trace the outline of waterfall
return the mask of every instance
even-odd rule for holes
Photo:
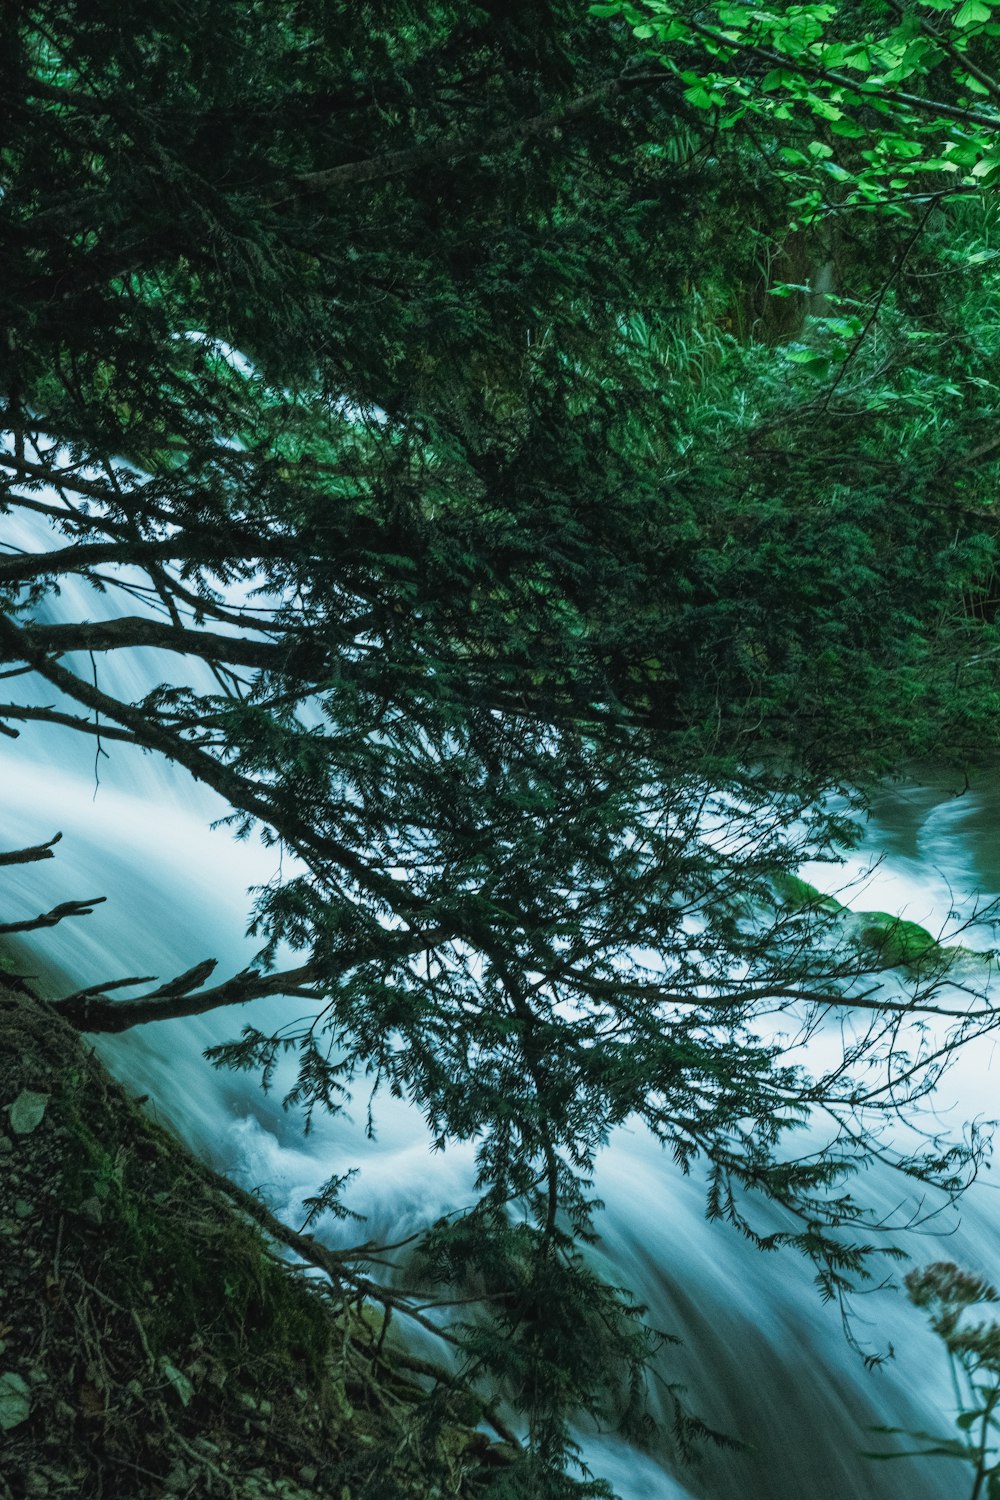
[[[597,1252],[610,1278],[633,1289],[656,1326],[683,1339],[659,1360],[663,1379],[686,1386],[689,1404],[714,1425],[754,1444],[750,1454],[709,1453],[697,1467],[675,1472],[665,1443],[642,1452],[607,1434],[581,1434],[584,1452],[595,1472],[608,1476],[627,1500],[804,1500],[955,1500],[955,1467],[936,1459],[874,1464],[858,1455],[889,1442],[867,1431],[876,1424],[949,1432],[952,1402],[943,1355],[901,1293],[877,1290],[858,1304],[865,1341],[896,1353],[873,1371],[847,1346],[837,1309],[821,1304],[806,1265],[786,1250],[764,1256],[724,1225],[705,1222],[702,1183],[680,1175],[644,1130],[622,1128],[601,1159],[596,1187],[604,1201]],[[95,744],[58,727],[27,725],[17,742],[3,741],[3,848],[17,848],[63,832],[56,861],[4,870],[3,920],[33,916],[62,900],[106,895],[92,915],[19,940],[18,954],[48,994],[138,973],[168,978],[205,956],[220,959],[220,973],[235,972],[254,951],[244,935],[247,886],[273,877],[278,853],[209,825],[227,811],[217,798],[153,757],[114,742],[95,760]],[[365,1237],[391,1227],[394,1239],[467,1200],[473,1175],[471,1146],[432,1153],[408,1106],[388,1099],[377,1104],[377,1137],[366,1139],[364,1097],[347,1116],[318,1119],[307,1137],[296,1112],[282,1112],[279,1088],[265,1097],[246,1076],[213,1071],[201,1057],[204,1047],[237,1033],[249,1009],[157,1024],[97,1043],[107,1064],[201,1155],[264,1195],[279,1214],[296,1221],[302,1197],[334,1172],[361,1167],[349,1206],[366,1216]],[[977,891],[1000,891],[1000,857],[993,844],[1000,785],[956,796],[932,787],[887,792],[870,825],[866,854],[884,854],[860,905],[890,909],[933,928]],[[902,1238],[916,1264],[947,1258],[990,1274],[996,1265],[1000,1206],[987,1183],[972,1188],[958,1216],[943,1217]],[[940,1101],[966,1114],[990,1110],[991,1050],[983,1044],[944,1084]],[[127,697],[136,697],[158,672],[151,653],[133,652],[126,663],[101,661],[102,682]],[[863,1181],[866,1198],[892,1214],[906,1193],[889,1172],[876,1165]],[[82,583],[69,581],[61,603],[81,619],[107,611],[108,603]],[[256,1002],[253,1017],[292,1016],[304,1001]],[[652,1407],[669,1429],[670,1404],[653,1386]],[[40,702],[53,702],[53,692],[22,679]]]

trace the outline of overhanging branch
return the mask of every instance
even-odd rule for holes
[[[0,866],[23,864],[54,858],[54,846],[60,842],[63,836],[61,832],[55,835],[48,841],[42,844],[18,850],[0,852]]]
[[[565,104],[511,125],[460,140],[449,138],[424,146],[414,147],[342,164],[332,168],[300,174],[294,181],[298,190],[322,191],[374,182],[475,156],[493,155],[523,140],[552,132],[609,102],[628,88],[643,85],[668,86],[675,82],[665,70],[651,74],[636,72],[619,76]]]
[[[103,903],[108,899],[104,896],[77,901],[68,901],[59,904],[48,912],[29,920],[0,924],[0,935],[23,933],[54,926],[68,917],[90,915],[96,905]]]
[[[294,673],[297,665],[309,660],[314,668],[309,680],[316,677],[323,653],[314,646],[307,651],[293,642],[276,642],[190,629],[141,616],[121,616],[110,620],[67,624],[24,627],[24,637],[43,653],[56,655],[76,651],[100,652],[134,648],[153,648],[231,664],[284,673]]]

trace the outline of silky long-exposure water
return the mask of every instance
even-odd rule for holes
[[[580,1435],[593,1469],[611,1478],[624,1500],[803,1500],[959,1500],[968,1490],[953,1464],[921,1458],[874,1465],[861,1451],[888,1443],[868,1430],[877,1425],[948,1431],[952,1400],[943,1356],[902,1293],[885,1288],[859,1300],[857,1330],[866,1344],[895,1354],[874,1371],[847,1344],[837,1309],[821,1304],[807,1266],[786,1251],[762,1256],[726,1226],[705,1222],[702,1184],[681,1176],[644,1131],[622,1129],[603,1157],[596,1187],[605,1202],[598,1250],[608,1274],[647,1303],[652,1323],[684,1340],[662,1354],[660,1375],[687,1388],[687,1401],[710,1422],[753,1445],[744,1455],[708,1453],[700,1465],[680,1471],[656,1434],[643,1453],[608,1434]],[[3,746],[3,846],[14,849],[63,831],[56,861],[4,870],[3,920],[31,916],[61,900],[106,896],[92,915],[22,941],[21,955],[51,993],[131,974],[174,975],[205,956],[219,959],[221,975],[240,968],[253,950],[243,938],[249,885],[272,877],[278,854],[209,826],[227,811],[214,797],[153,757],[113,744],[97,759],[94,744],[65,730],[36,725]],[[320,1119],[307,1137],[295,1112],[283,1113],[276,1093],[265,1097],[246,1076],[213,1071],[202,1057],[204,1047],[237,1033],[246,1011],[152,1025],[100,1043],[103,1057],[192,1147],[296,1221],[302,1197],[334,1172],[362,1168],[349,1205],[367,1218],[363,1238],[389,1232],[394,1240],[467,1200],[472,1174],[469,1148],[432,1153],[418,1118],[401,1102],[380,1101],[376,1139],[366,1138],[364,1097],[352,1118]],[[886,791],[870,825],[865,856],[853,858],[853,874],[882,854],[855,903],[895,911],[933,928],[947,923],[949,911],[1000,890],[1000,855],[992,838],[1000,808],[1000,784],[990,783],[955,796],[946,784]],[[943,1215],[901,1238],[916,1265],[942,1258],[1000,1274],[1000,1206],[988,1179],[972,1188],[959,1215]],[[984,1043],[945,1080],[940,1097],[955,1121],[990,1113],[996,1075],[990,1048]],[[878,1166],[865,1177],[865,1197],[897,1221],[912,1211],[899,1180]],[[157,674],[155,662],[136,651],[127,667],[101,662],[102,678],[128,697]],[[304,1002],[277,1000],[257,1003],[254,1016],[290,1017]],[[664,1432],[670,1428],[670,1399],[653,1388],[652,1408]],[[134,692],[111,675],[134,672]]]

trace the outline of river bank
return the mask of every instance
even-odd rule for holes
[[[945,1361],[920,1316],[897,1291],[873,1291],[856,1305],[865,1348],[896,1353],[872,1372],[847,1344],[837,1309],[821,1304],[807,1266],[789,1252],[761,1255],[724,1224],[706,1222],[702,1179],[677,1173],[655,1142],[631,1127],[617,1133],[601,1163],[596,1189],[606,1204],[595,1249],[608,1278],[633,1288],[654,1325],[684,1339],[664,1349],[650,1393],[654,1425],[644,1451],[609,1434],[585,1437],[587,1461],[627,1500],[722,1500],[738,1492],[752,1500],[935,1500],[955,1500],[954,1465],[943,1459],[906,1459],[878,1466],[863,1458],[876,1425],[937,1431],[948,1426],[951,1398]],[[63,828],[56,860],[12,868],[5,887],[4,919],[29,918],[60,900],[101,893],[109,899],[82,922],[66,922],[17,942],[18,969],[49,997],[131,972],[169,977],[203,956],[216,956],[224,972],[236,972],[253,952],[240,942],[247,884],[273,872],[273,854],[208,827],[213,807],[183,806],[162,787],[156,762],[116,752],[94,801],[90,767],[62,768],[53,739],[39,739],[37,760],[10,757],[6,767],[6,843],[26,845]],[[301,1201],[334,1171],[362,1168],[346,1200],[365,1222],[323,1225],[318,1233],[333,1250],[364,1237],[395,1241],[468,1201],[474,1164],[462,1145],[433,1154],[414,1111],[392,1098],[376,1100],[376,1135],[366,1132],[364,1093],[338,1117],[317,1117],[306,1136],[300,1111],[281,1108],[285,1076],[264,1096],[252,1078],[207,1066],[202,1050],[238,1033],[244,1019],[273,1028],[287,1018],[287,1004],[273,999],[246,1011],[158,1024],[98,1041],[102,1058],[133,1094],[150,1094],[149,1110],[206,1161],[267,1203],[287,1223],[301,1223]],[[919,923],[945,941],[992,948],[995,933],[962,931],[979,891],[986,900],[1000,890],[995,838],[1000,792],[992,781],[954,797],[955,787],[889,786],[870,823],[865,844],[845,863],[801,872],[861,910],[880,909]],[[884,1232],[881,1238],[904,1239],[915,1266],[949,1258],[994,1277],[1000,1202],[986,1177],[958,1214],[927,1215],[912,1237]],[[753,1442],[749,1453],[707,1452],[696,1469],[677,1470],[669,1444],[670,1413],[660,1381],[684,1383],[692,1405],[717,1427]],[[969,1055],[943,1083],[935,1104],[943,1126],[959,1130],[962,1120],[995,1113],[996,1085],[989,1044]],[[897,1178],[875,1166],[862,1183],[867,1199],[896,1224],[910,1215]]]
[[[295,1272],[227,1193],[222,1181],[147,1117],[74,1032],[30,996],[0,990],[0,1054],[5,1060],[0,1107],[0,1498],[120,1496],[141,1500],[240,1495],[241,1500],[408,1500],[481,1495],[511,1454],[474,1428],[480,1414],[470,1394],[416,1378],[375,1317],[335,1288]]]

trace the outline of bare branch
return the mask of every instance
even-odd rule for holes
[[[112,990],[130,987],[135,985],[155,982],[157,976],[133,976],[116,980],[103,982],[77,991],[58,1004],[66,1004],[70,1001],[77,1001]]]
[[[68,917],[90,915],[96,905],[104,903],[108,898],[102,897],[77,901],[69,901],[61,903],[49,911],[30,920],[0,924],[0,935],[29,932],[38,929],[51,927]]]
[[[24,637],[43,652],[55,654],[80,650],[99,651],[150,647],[265,670],[292,672],[308,659],[314,670],[308,674],[312,679],[323,674],[325,655],[314,647],[307,651],[295,645],[195,630],[139,616],[122,616],[103,621],[25,627]]]
[[[53,708],[11,704],[0,704],[0,719],[15,719],[24,721],[48,723],[98,736],[103,740],[114,740],[132,744],[142,743],[133,733],[117,727],[67,714]],[[16,739],[20,733],[0,724],[0,731]]]
[[[311,964],[276,974],[265,975],[252,970],[243,971],[211,989],[193,993],[215,969],[218,960],[206,960],[174,980],[145,995],[125,1000],[109,1000],[104,991],[137,981],[118,981],[100,988],[93,986],[53,1003],[51,1007],[79,1030],[94,1033],[118,1033],[147,1022],[196,1015],[229,1005],[243,1004],[265,996],[302,992],[303,987],[313,982],[316,972]]]
[[[63,836],[60,831],[45,843],[20,850],[0,852],[0,866],[21,864],[34,862],[55,857],[53,851],[55,845],[61,841]]]
[[[174,998],[183,996],[201,987],[214,971],[218,964],[218,960],[208,959],[200,962],[174,979],[165,983],[146,997],[148,1001],[165,998]]]

